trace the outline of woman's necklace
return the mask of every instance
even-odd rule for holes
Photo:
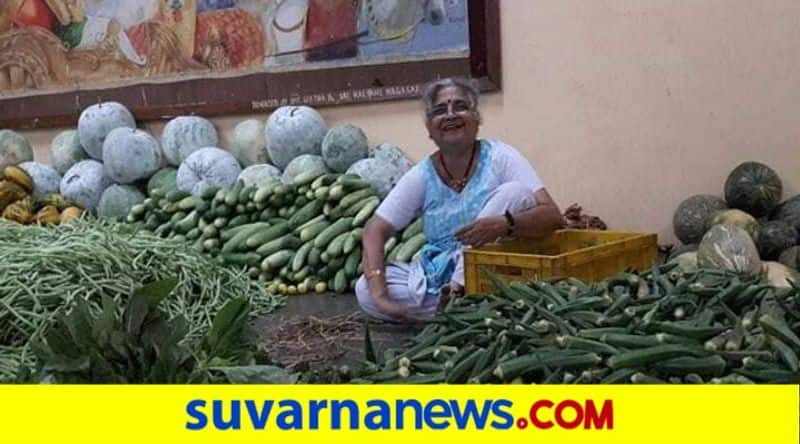
[[[459,192],[463,190],[467,183],[473,165],[476,149],[477,144],[473,144],[470,159],[466,170],[463,177],[460,179],[455,179],[447,167],[444,160],[444,156],[439,152],[439,158],[440,162],[444,171],[447,176],[447,182],[449,186]]]

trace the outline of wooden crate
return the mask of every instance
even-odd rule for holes
[[[518,240],[464,251],[465,287],[468,294],[494,291],[482,270],[489,270],[505,281],[527,281],[555,277],[574,277],[587,281],[599,281],[630,268],[641,270],[653,267],[657,254],[657,235],[653,234],[626,232],[565,229],[557,231],[550,237],[536,241]]]

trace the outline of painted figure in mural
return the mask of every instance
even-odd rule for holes
[[[279,66],[301,69],[314,62],[362,63],[374,58],[383,64],[390,59],[445,50],[467,50],[466,0],[76,0],[1,0],[0,5],[0,92],[68,87],[84,83],[118,82],[122,79],[142,77],[171,77],[209,72],[255,72]],[[432,28],[443,30],[441,34],[433,33]],[[447,20],[450,14],[458,20]]]
[[[422,320],[432,318],[442,300],[460,293],[464,287],[463,248],[467,246],[475,247],[512,238],[538,238],[548,235],[564,224],[560,211],[528,161],[514,148],[500,141],[477,138],[481,119],[478,109],[478,90],[472,83],[455,79],[446,79],[431,84],[424,94],[426,125],[429,136],[437,146],[437,151],[420,162],[406,173],[381,204],[362,235],[364,274],[356,284],[356,295],[363,310],[371,316],[388,321]],[[410,263],[393,262],[384,264],[384,246],[389,237],[406,226],[421,214],[426,241],[419,259]]]

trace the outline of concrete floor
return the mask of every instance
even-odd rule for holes
[[[285,306],[275,312],[260,319],[257,324],[262,337],[269,335],[270,331],[285,321],[311,316],[322,319],[357,313],[361,314],[354,294],[337,294],[333,293],[321,294],[312,293],[300,296],[289,296]],[[370,322],[370,334],[375,351],[379,353],[388,348],[397,347],[415,334],[418,328],[377,322]],[[341,345],[348,351],[338,360],[330,364],[335,365],[351,364],[364,359],[364,338],[359,335],[359,340],[346,341]]]

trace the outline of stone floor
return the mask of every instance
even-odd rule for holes
[[[263,336],[267,336],[272,328],[274,328],[287,320],[312,316],[323,319],[356,313],[361,313],[354,294],[341,294],[330,293],[326,294],[312,294],[288,297],[286,305],[272,314],[262,317],[257,324]],[[380,353],[387,348],[400,346],[403,341],[413,336],[416,331],[413,327],[371,322],[370,327],[371,339],[376,352]],[[361,360],[365,357],[363,349],[364,343],[363,338],[359,335],[360,339],[347,342],[341,345],[348,351],[343,357],[332,364],[341,365]]]

